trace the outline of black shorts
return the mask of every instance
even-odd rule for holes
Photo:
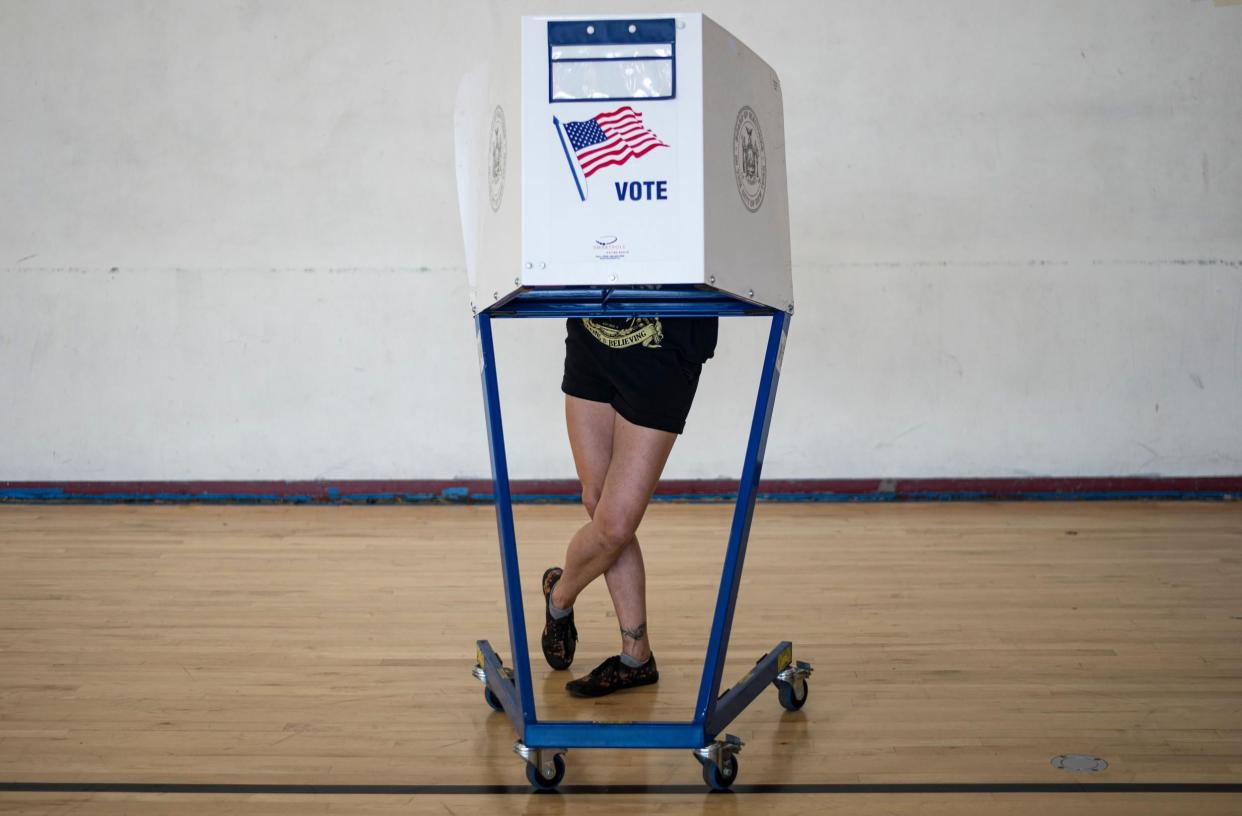
[[[682,434],[698,383],[703,364],[690,361],[678,348],[668,344],[657,346],[637,344],[613,349],[593,336],[578,317],[567,320],[566,354],[562,390],[565,394],[587,400],[609,404],[624,418],[634,424],[677,434]]]

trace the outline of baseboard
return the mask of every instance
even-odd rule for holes
[[[302,481],[16,481],[0,482],[0,503],[248,503],[317,504],[490,503],[493,499],[491,480],[324,480]],[[1231,500],[1242,498],[1242,475],[1232,476],[1178,477],[1143,476],[1135,477],[930,478],[894,479],[779,479],[762,481],[759,500],[781,502],[1016,500],[1116,500],[1139,499],[1193,500]],[[730,501],[736,497],[737,482],[721,480],[670,480],[661,482],[654,499],[658,501]],[[513,480],[510,488],[515,502],[578,502],[581,488],[576,480]]]

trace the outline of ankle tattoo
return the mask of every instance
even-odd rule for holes
[[[647,628],[645,621],[633,629],[628,629],[624,627],[620,627],[620,631],[623,637],[636,641],[641,641],[645,636]]]

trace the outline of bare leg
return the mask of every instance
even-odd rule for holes
[[[589,517],[593,518],[602,490],[612,456],[614,427],[617,414],[610,404],[590,401],[566,395],[565,400],[566,423],[575,465],[582,488],[583,503]]]
[[[645,570],[642,554],[636,537],[631,544],[624,549],[619,557],[605,573],[605,578],[616,612],[622,635],[622,652],[640,661],[644,661],[652,654],[647,626],[645,598]]]
[[[575,534],[569,545],[564,571],[553,593],[553,602],[561,609],[571,605],[581,591],[610,567],[632,541],[675,439],[675,434],[634,425],[618,415],[614,422],[613,452],[601,495],[592,519]]]
[[[563,574],[554,591],[552,602],[563,609],[571,605],[583,588],[602,573],[606,578],[623,634],[623,652],[643,661],[651,652],[646,630],[645,573],[641,551],[635,533],[677,435],[634,425],[618,415],[609,405],[566,397],[567,424],[578,473],[583,486],[583,501],[592,521],[579,530],[569,545]],[[606,430],[610,419],[612,426],[610,435]]]

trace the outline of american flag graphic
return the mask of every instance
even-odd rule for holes
[[[632,158],[638,158],[659,147],[668,147],[653,132],[644,126],[641,114],[627,105],[610,112],[600,114],[588,120],[565,122],[564,128],[584,176],[589,177],[604,167],[624,164]]]

